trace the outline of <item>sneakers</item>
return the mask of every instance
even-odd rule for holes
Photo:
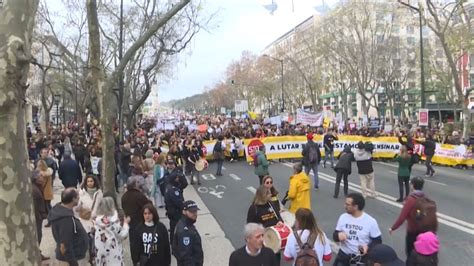
[[[41,255],[41,260],[43,261],[51,259],[49,258],[51,257],[44,256],[42,253]]]
[[[317,191],[319,190],[319,187],[314,187],[314,190]]]
[[[397,202],[403,202],[403,200],[404,199],[400,198],[395,201]]]

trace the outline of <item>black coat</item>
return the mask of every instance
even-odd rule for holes
[[[192,221],[186,217],[182,217],[179,221],[176,226],[176,228],[172,245],[173,254],[176,258],[179,266],[181,265],[186,266],[202,266],[204,259],[201,238]]]
[[[169,236],[168,232],[164,224],[160,222],[153,226],[148,226],[142,223],[137,226],[136,231],[137,236],[134,240],[133,246],[139,247],[139,252],[140,256],[150,256],[145,266],[169,266],[171,263],[171,258]]]
[[[342,152],[339,156],[338,162],[337,163],[335,167],[336,172],[338,170],[336,169],[341,169],[345,170],[349,172],[349,174],[351,173],[352,165],[352,161],[355,161],[354,154],[351,152],[345,153],[347,152]]]
[[[81,223],[80,220],[75,217],[72,209],[66,208],[59,203],[51,209],[47,220],[51,223],[51,228],[54,239],[56,243],[56,257],[58,260],[70,262],[75,262],[84,258],[88,249],[89,238],[87,233]],[[64,244],[65,248],[65,255],[61,254],[60,249],[60,244]]]
[[[33,183],[32,188],[32,194],[34,206],[34,211],[37,224],[38,223],[42,223],[43,220],[47,218],[47,211],[43,195],[42,190],[37,184]]]
[[[79,164],[74,160],[70,158],[68,159],[64,159],[60,164],[58,173],[61,180],[65,188],[71,187],[75,187],[82,182],[82,173]]]
[[[316,146],[316,148],[318,159],[317,163],[314,164],[319,164],[321,160],[321,158],[320,147],[318,143],[316,143],[312,140],[308,140],[308,142],[304,145],[303,146],[302,154],[303,156],[303,165],[307,166],[310,164],[309,161],[309,157],[310,147],[315,146]]]
[[[134,227],[140,223],[142,219],[142,207],[148,203],[151,203],[149,199],[140,191],[136,189],[132,188],[127,190],[123,195],[121,199],[122,208],[126,216],[130,216],[131,219],[130,226]]]

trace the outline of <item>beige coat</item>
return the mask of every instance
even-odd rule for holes
[[[44,200],[46,201],[50,201],[52,200],[54,196],[53,189],[53,177],[52,179],[53,170],[50,168],[49,167],[47,171],[40,171],[40,172],[44,179],[45,183],[43,188],[43,192]]]

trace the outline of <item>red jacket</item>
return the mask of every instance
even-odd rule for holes
[[[419,230],[416,222],[414,217],[410,214],[412,213],[415,206],[416,200],[419,196],[420,197],[424,196],[424,193],[420,191],[417,191],[412,193],[407,197],[400,214],[398,218],[392,226],[391,229],[394,230],[398,229],[404,222],[406,219],[407,223],[407,232],[418,232]]]

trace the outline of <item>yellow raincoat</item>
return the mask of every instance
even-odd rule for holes
[[[311,209],[311,201],[310,197],[311,189],[311,185],[310,178],[306,175],[304,171],[301,172],[290,177],[290,181],[288,194],[288,198],[291,202],[290,206],[289,211],[294,214],[300,208],[306,208]]]

